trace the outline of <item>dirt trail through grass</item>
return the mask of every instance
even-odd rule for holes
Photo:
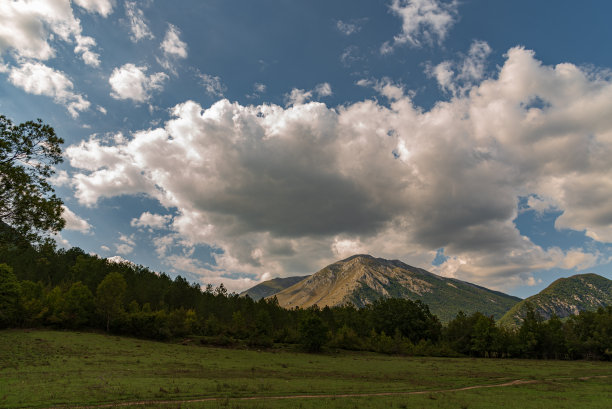
[[[264,396],[230,397],[229,399],[240,401],[288,400],[291,399],[314,399],[337,398],[345,398],[402,396],[457,392],[477,389],[492,388],[498,388],[547,382],[564,381],[573,381],[603,378],[609,378],[609,375],[596,376],[573,378],[563,378],[534,380],[518,379],[511,381],[498,384],[483,384],[449,389],[425,390],[397,392],[361,393],[339,394],[316,394],[294,395],[272,396]],[[83,406],[56,406],[44,409],[94,409],[133,406],[170,405],[206,402],[225,401],[229,397],[208,397],[206,398],[198,398],[183,400],[155,400],[133,401]]]

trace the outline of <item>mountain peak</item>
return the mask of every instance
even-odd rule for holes
[[[353,262],[359,262],[367,264],[378,264],[388,266],[392,268],[395,267],[401,268],[409,270],[417,270],[422,273],[432,274],[425,270],[411,266],[397,259],[390,260],[373,256],[368,254],[356,254],[349,257],[339,261],[333,264]]]
[[[413,267],[398,260],[388,260],[365,254],[357,254],[329,265],[294,285],[275,294],[281,306],[288,308],[307,308],[315,304],[320,307],[352,304],[358,307],[363,307],[380,298],[395,298],[418,299],[428,304],[433,312],[443,320],[451,320],[460,309],[468,313],[478,311],[499,317],[520,299],[458,280],[438,276],[423,269]]]
[[[371,255],[367,254],[356,254],[349,257],[339,261],[340,262],[348,262],[356,259],[371,260],[376,260],[377,258]]]

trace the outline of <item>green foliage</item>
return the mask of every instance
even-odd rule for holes
[[[542,317],[537,312],[532,304],[526,304],[526,312],[523,318],[523,322],[518,333],[520,344],[522,348],[522,354],[529,357],[536,358],[543,347],[542,342],[544,325]]]
[[[341,348],[347,350],[361,350],[365,349],[362,340],[352,328],[345,324],[336,332],[330,342],[330,346],[337,348]]]
[[[319,352],[326,342],[328,337],[327,333],[328,329],[318,315],[312,313],[303,318],[299,325],[300,342],[308,352]]]
[[[249,338],[249,345],[257,347],[271,347],[273,344],[273,335],[274,327],[272,319],[267,310],[263,309],[256,312],[254,327]]]
[[[111,321],[119,317],[123,310],[123,304],[127,286],[125,279],[120,273],[111,271],[97,287],[95,303],[98,311],[105,320],[107,333],[110,329],[110,325]]]
[[[471,353],[472,349],[472,343],[471,341],[475,319],[474,315],[468,317],[463,311],[459,311],[456,317],[448,323],[444,330],[444,335],[445,341],[449,343],[452,349],[458,352],[458,353],[467,355]]]
[[[24,305],[27,305],[27,315],[26,322],[30,324],[43,324],[57,327],[75,329],[84,327],[90,325],[94,311],[94,299],[90,290],[82,282],[77,282],[73,284],[66,290],[59,286],[49,289],[43,289],[39,283],[27,282],[29,295],[24,297]],[[41,292],[40,296],[41,302],[37,302],[33,295]]]
[[[442,326],[436,316],[430,313],[428,306],[418,300],[414,301],[404,299],[392,298],[386,299],[379,299],[366,308],[371,313],[372,327],[378,332],[384,332],[388,334],[393,334],[397,331],[413,343],[417,343],[422,339],[426,340],[437,341],[441,333]]]
[[[0,221],[14,228],[20,235],[29,241],[38,240],[47,232],[58,232],[64,227],[65,223],[61,216],[62,210],[62,201],[54,194],[54,190],[48,180],[54,173],[53,166],[62,161],[60,144],[64,142],[49,125],[43,124],[41,120],[31,121],[14,126],[12,121],[0,114]]]
[[[475,313],[476,319],[473,328],[473,333],[471,343],[471,351],[481,356],[487,356],[488,358],[490,352],[496,349],[496,344],[498,340],[498,330],[492,317],[487,317],[479,313]]]
[[[579,315],[571,317],[565,326],[566,341],[568,350],[572,357],[579,357],[591,359],[601,359],[612,360],[612,305],[605,308],[599,308],[596,312],[588,311],[583,311]]]
[[[11,267],[5,264],[0,264],[0,328],[4,328],[13,326],[17,323],[20,313],[20,299],[21,289],[18,281]]]
[[[20,282],[21,288],[22,321],[24,326],[35,326],[40,325],[41,312],[43,308],[43,298],[44,288],[41,282],[36,283],[28,280],[25,280]]]
[[[61,313],[62,320],[67,328],[79,328],[90,323],[94,312],[94,298],[92,292],[82,282],[78,281],[71,286],[64,296],[64,300]]]

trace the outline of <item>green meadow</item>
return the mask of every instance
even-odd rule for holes
[[[172,408],[420,408],[527,408],[608,408],[612,399],[612,363],[593,361],[558,361],[404,357],[330,350],[320,354],[310,354],[284,348],[261,351],[202,346],[194,339],[172,344],[92,333],[37,330],[0,330],[0,408],[32,408],[104,406]],[[509,386],[497,386],[517,380],[522,382]],[[456,390],[468,387],[475,389]]]

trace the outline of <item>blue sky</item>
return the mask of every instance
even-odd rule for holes
[[[609,1],[530,2],[413,0],[289,1],[205,1],[22,0],[0,3],[0,112],[18,123],[40,117],[64,138],[65,161],[57,170],[56,189],[65,201],[67,225],[57,242],[107,257],[119,257],[204,284],[221,282],[236,292],[273,277],[312,273],[332,262],[359,252],[392,259],[523,297],[536,293],[557,278],[581,272],[595,272],[612,279],[612,167],[608,164],[612,146],[612,55],[605,50],[612,36]]]

